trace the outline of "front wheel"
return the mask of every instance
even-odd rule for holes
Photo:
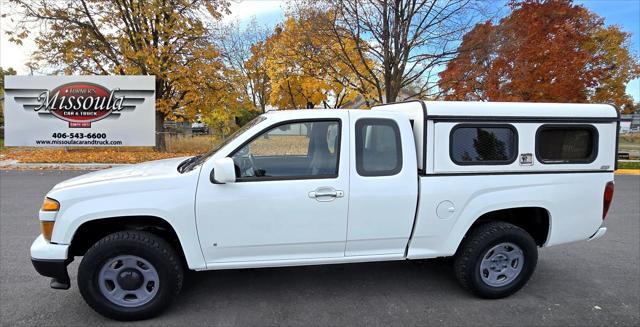
[[[537,262],[537,245],[531,236],[524,230],[511,224],[502,222],[489,222],[476,227],[463,242],[455,257],[454,268],[457,279],[464,288],[483,298],[500,298],[508,296],[514,293],[524,286],[534,272]]]
[[[105,237],[92,246],[85,255],[79,267],[78,274],[78,284],[80,292],[87,303],[97,312],[109,318],[120,320],[137,320],[150,318],[156,316],[166,308],[181,289],[183,277],[183,271],[181,263],[174,249],[164,240],[151,233],[138,231],[124,231],[111,234]]]

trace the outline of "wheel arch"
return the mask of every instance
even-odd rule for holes
[[[467,230],[464,237],[466,237],[473,229],[482,224],[491,221],[499,221],[512,224],[523,229],[531,235],[539,247],[544,246],[547,242],[551,233],[551,215],[548,209],[538,206],[528,206],[524,207],[515,207],[492,210],[484,213],[477,217]]]
[[[185,266],[187,266],[187,257],[178,234],[175,229],[168,220],[157,216],[149,215],[137,215],[135,216],[122,216],[98,218],[89,220],[84,222],[74,231],[69,248],[69,256],[83,256],[90,247],[105,236],[117,232],[127,230],[134,230],[147,231],[156,235],[166,240],[169,244],[175,248]]]

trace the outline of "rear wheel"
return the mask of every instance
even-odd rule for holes
[[[78,274],[78,284],[81,294],[87,303],[97,312],[107,317],[118,320],[137,320],[150,318],[159,314],[168,306],[181,289],[183,277],[182,265],[174,249],[164,240],[148,232],[136,231],[124,231],[108,235],[92,246],[85,255],[79,267]]]
[[[457,279],[462,286],[476,295],[485,298],[498,298],[505,297],[514,293],[524,286],[534,272],[537,262],[537,245],[531,236],[524,230],[514,225],[502,222],[488,222],[475,228],[463,242],[455,257],[454,268]]]

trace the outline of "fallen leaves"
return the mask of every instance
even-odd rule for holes
[[[161,159],[195,155],[201,153],[197,151],[169,152],[158,152],[151,149],[119,149],[109,148],[105,149],[95,148],[69,149],[59,148],[4,148],[0,150],[3,160],[16,160],[21,163],[120,163],[129,164]]]
[[[0,147],[0,160],[5,161],[16,160],[20,163],[101,163],[130,164],[175,157],[191,156],[203,153],[210,149],[219,142],[219,138],[208,135],[203,136],[191,136],[169,137],[166,140],[168,152],[159,152],[149,147],[95,147],[73,148],[46,148],[24,147]]]

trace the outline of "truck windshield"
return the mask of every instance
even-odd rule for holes
[[[241,127],[221,142],[214,146],[208,151],[204,153],[187,159],[181,163],[178,167],[178,171],[182,173],[189,171],[193,169],[204,162],[222,148],[234,140],[239,136],[252,127],[267,119],[264,115],[260,115],[255,118]]]

